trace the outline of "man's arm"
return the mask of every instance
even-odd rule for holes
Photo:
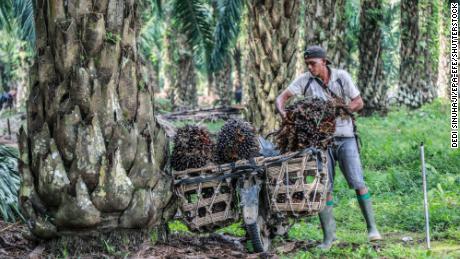
[[[360,110],[364,107],[364,104],[362,99],[360,95],[358,95],[358,96],[352,99],[348,107],[351,112],[356,112]]]
[[[282,117],[283,118],[285,118],[286,117],[286,113],[284,109],[285,105],[285,103],[294,95],[287,89],[285,89],[276,99],[275,105],[276,103],[276,108]]]

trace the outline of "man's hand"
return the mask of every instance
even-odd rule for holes
[[[288,99],[294,95],[288,90],[286,89],[277,97],[275,102],[276,108],[283,120],[287,119],[286,118],[286,113],[284,109],[285,104]]]
[[[363,101],[361,97],[362,96],[358,96],[351,100],[351,101],[349,105],[345,104],[344,100],[342,99],[335,99],[334,102],[333,101],[335,107],[339,109],[342,109],[347,113],[351,114],[352,112],[356,112],[362,109],[364,105]]]

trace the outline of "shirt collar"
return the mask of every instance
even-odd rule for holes
[[[336,69],[333,68],[328,65],[327,64],[327,68],[328,70],[330,75],[329,84],[330,86],[331,84],[331,82],[335,82],[337,79],[337,74]],[[317,80],[319,80],[319,82],[323,82],[321,78],[313,76],[314,75],[310,75]]]
[[[334,82],[337,80],[337,73],[336,69],[333,68],[329,66],[327,66],[327,67],[330,72],[330,76],[329,83]]]

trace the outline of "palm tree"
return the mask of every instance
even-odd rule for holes
[[[179,50],[177,51],[179,57],[177,61],[178,63],[177,70],[178,68],[177,79],[176,84],[174,88],[174,106],[181,108],[192,108],[197,106],[197,87],[196,76],[195,61],[191,46],[189,44],[184,37],[184,35],[177,35],[177,43]]]
[[[280,91],[287,86],[294,76],[297,52],[298,34],[299,1],[284,0],[268,2],[258,0],[248,2],[248,43],[249,47],[248,68],[248,99],[251,100],[248,104],[248,118],[253,124],[264,132],[274,130],[279,123],[275,113],[275,100]]]
[[[171,177],[164,172],[168,145],[165,133],[154,118],[153,89],[143,82],[139,69],[139,52],[136,46],[140,22],[137,2],[120,0],[108,1],[80,1],[78,5],[60,3],[55,5],[49,5],[49,1],[38,0],[36,6],[36,61],[32,69],[31,91],[27,104],[27,129],[21,129],[19,138],[20,156],[20,169],[23,179],[19,194],[22,210],[28,219],[32,233],[43,238],[47,238],[84,229],[89,230],[110,230],[124,228],[148,228],[161,224],[171,198]]]
[[[327,50],[328,56],[336,68],[337,67],[344,68],[346,64],[347,56],[348,55],[346,45],[346,15],[345,10],[346,0],[326,0],[322,1],[317,0],[313,1],[305,1],[306,5],[305,18],[305,45],[320,45]]]
[[[440,95],[446,97],[450,100],[451,91],[450,93],[451,88],[449,83],[450,77],[450,50],[449,46],[450,32],[450,16],[451,18],[450,9],[450,4],[447,0],[441,4],[440,12],[441,16],[440,23],[440,33],[441,31],[440,40],[440,44],[439,48],[440,50],[439,57],[438,80],[437,84],[440,88]]]
[[[225,106],[231,104],[233,88],[232,73],[232,61],[231,52],[236,50],[236,40],[240,31],[240,24],[243,7],[243,0],[222,0],[222,1],[214,1],[216,25],[214,31],[214,37],[212,49],[211,51],[209,72],[216,78],[215,83],[216,91],[219,97],[219,103]],[[241,72],[237,71],[237,76],[240,76]]]
[[[35,37],[35,31],[33,9],[34,0],[4,0],[0,2],[0,30],[6,29],[9,33],[17,35],[20,39],[28,41],[33,47]]]
[[[174,26],[181,35],[176,35],[178,42],[178,59],[174,60],[179,64],[177,73],[178,80],[175,85],[174,94],[174,104],[178,106],[193,107],[197,105],[196,86],[196,73],[195,64],[200,63],[203,58],[208,65],[210,57],[209,51],[204,51],[210,49],[212,45],[212,29],[210,21],[210,12],[209,8],[205,2],[201,0],[175,0],[172,4],[170,14],[172,17],[171,25]]]
[[[16,99],[18,106],[22,104],[28,92],[27,86],[28,76],[27,78],[30,57],[33,56],[33,47],[35,39],[35,34],[33,8],[33,0],[5,0],[0,2],[0,26],[2,41],[0,48],[0,56],[2,56],[0,63],[0,83],[2,90],[7,91],[11,87],[16,88],[18,94]]]
[[[436,80],[437,68],[434,67],[438,60],[436,46],[429,49],[430,43],[437,42],[438,37],[437,32],[437,27],[431,24],[432,19],[438,20],[433,15],[434,5],[438,1],[401,0],[401,33],[400,56],[401,61],[400,68],[400,77],[399,90],[397,98],[399,103],[412,108],[416,108],[427,102],[431,101],[436,95],[436,89],[435,84]]]
[[[223,106],[227,106],[231,105],[233,88],[232,73],[232,60],[230,59],[230,55],[228,55],[226,60],[224,60],[224,65],[216,74],[215,85],[217,92],[218,97],[219,95],[219,104]]]
[[[420,33],[423,55],[423,72],[422,76],[423,80],[422,85],[422,94],[424,102],[431,102],[437,95],[438,85],[437,87],[438,75],[438,61],[440,57],[439,52],[440,52],[439,43],[440,45],[441,30],[439,30],[440,18],[439,10],[441,7],[441,3],[437,0],[423,0],[421,7],[421,35]]]
[[[376,110],[380,110],[385,107],[387,86],[385,81],[382,54],[383,50],[382,41],[382,31],[381,24],[383,21],[383,17],[382,0],[362,0],[361,7],[360,22],[361,26],[359,40],[360,62],[358,80],[358,84],[361,91],[361,95],[365,103],[365,111],[368,113]]]

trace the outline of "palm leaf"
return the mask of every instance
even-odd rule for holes
[[[211,16],[209,10],[203,2],[199,0],[175,0],[173,5],[172,14],[178,25],[180,32],[187,36],[187,42],[195,52],[206,49],[210,49],[212,45],[212,32],[210,20]]]
[[[5,29],[9,33],[23,40],[28,41],[31,47],[33,47],[35,42],[35,36],[34,13],[34,5],[33,0],[0,0],[0,29]]]
[[[18,199],[18,192],[20,184],[20,177],[17,166],[18,160],[18,153],[16,149],[2,145],[0,145],[0,213],[2,217],[5,221],[14,221],[18,217],[24,220],[24,219],[19,210]]]
[[[35,40],[35,34],[34,13],[34,9],[33,0],[15,0],[13,3],[13,11],[14,9],[13,15],[17,20],[20,26],[21,39],[29,42],[33,47]]]
[[[224,0],[219,2],[218,7],[218,12],[219,12],[217,24],[214,33],[214,47],[212,51],[210,62],[210,70],[214,72],[222,68],[228,54],[231,43],[237,38],[239,31],[239,27],[243,6],[243,0]]]
[[[162,25],[157,16],[155,14],[142,28],[140,32],[139,42],[141,53],[146,59],[158,58],[152,55],[160,55],[159,51],[162,47],[161,38],[163,34],[163,30]]]
[[[11,0],[4,0],[0,1],[0,29],[5,29],[8,31],[12,31],[12,24],[11,17],[10,13],[12,12],[12,4]]]

